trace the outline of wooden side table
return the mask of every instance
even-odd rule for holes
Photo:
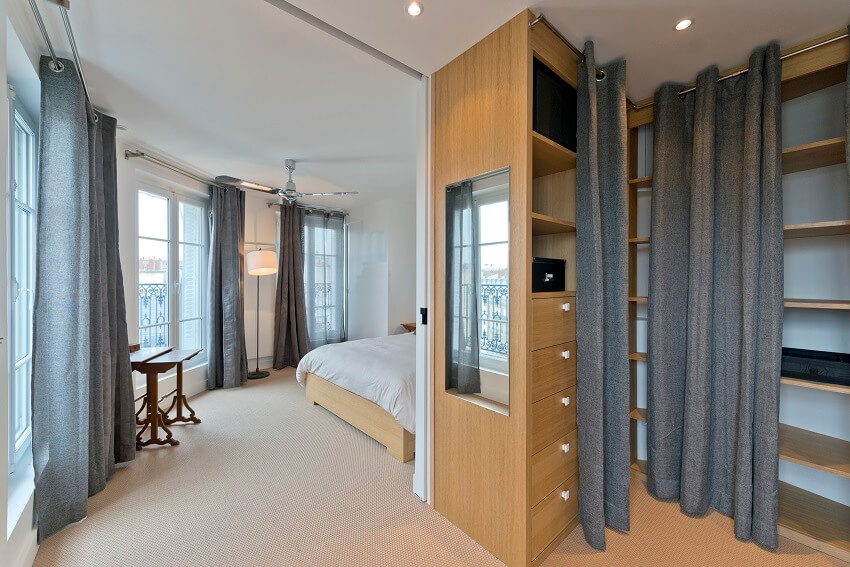
[[[175,423],[192,423],[196,424],[201,423],[201,420],[195,416],[195,412],[189,404],[183,390],[183,363],[198,354],[200,349],[195,354],[179,362],[176,367],[176,388],[164,397],[174,395],[171,405],[164,413],[166,425],[171,425]],[[173,418],[167,417],[175,407],[177,411]],[[189,416],[184,416],[184,408],[189,412]]]
[[[178,445],[179,441],[173,438],[173,434],[166,424],[167,417],[159,406],[158,381],[158,375],[180,365],[185,361],[197,355],[202,349],[174,350],[169,349],[156,356],[134,363],[132,354],[133,369],[146,374],[147,389],[145,397],[145,403],[146,415],[145,419],[136,422],[143,427],[137,434],[136,446],[138,450],[150,445]],[[143,442],[144,432],[149,431],[149,439]],[[165,438],[161,439],[159,435],[159,428],[165,432]]]
[[[402,323],[401,326],[408,332],[415,332],[416,330],[416,323]]]

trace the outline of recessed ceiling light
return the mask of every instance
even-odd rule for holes
[[[693,23],[693,18],[683,18],[675,24],[674,29],[677,31],[682,31],[690,27]]]
[[[409,3],[407,10],[408,14],[415,17],[421,14],[423,10],[423,6],[422,6],[421,2],[414,0]]]

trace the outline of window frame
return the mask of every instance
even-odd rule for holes
[[[139,243],[142,239],[167,243],[168,253],[168,266],[166,276],[168,296],[168,323],[139,326],[139,304],[135,316],[140,342],[142,330],[167,324],[169,336],[168,343],[178,349],[185,348],[180,342],[180,323],[191,321],[200,321],[202,352],[192,359],[193,367],[206,364],[207,360],[206,344],[208,331],[207,327],[208,315],[208,274],[205,261],[201,267],[200,305],[201,316],[181,319],[180,308],[182,282],[180,276],[180,244],[199,247],[202,251],[202,258],[209,258],[209,200],[196,195],[189,190],[180,190],[174,187],[164,188],[146,179],[138,179],[136,185],[136,247],[135,264],[137,285],[136,294],[138,298]],[[140,193],[146,193],[167,199],[168,232],[166,239],[142,236],[138,223]],[[204,226],[201,232],[201,244],[180,241],[180,203],[201,207]]]
[[[7,218],[10,238],[7,244],[7,266],[15,267],[17,255],[18,229],[16,220],[18,207],[22,209],[31,217],[29,241],[29,272],[32,276],[33,287],[23,289],[29,295],[30,329],[34,310],[35,260],[35,248],[38,202],[38,130],[36,122],[22,106],[16,103],[14,87],[8,84],[9,116],[7,165],[8,169],[7,190]],[[9,381],[8,442],[9,474],[13,475],[31,449],[32,441],[31,370],[33,352],[32,333],[29,334],[30,343],[28,353],[20,360],[15,359],[16,336],[10,331],[8,365]],[[20,124],[27,138],[28,179],[33,203],[28,204],[18,196],[21,189],[15,176],[17,151],[16,131]],[[27,391],[25,417],[29,424],[20,436],[16,435],[15,423],[20,416],[15,400],[22,385],[18,383],[16,371],[21,364],[31,365],[23,388]],[[12,331],[16,326],[16,312],[14,303],[22,292],[11,268],[8,274],[7,291],[8,322]]]

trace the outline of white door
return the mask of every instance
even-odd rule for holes
[[[431,181],[430,128],[430,77],[423,77],[417,99],[417,174],[416,197],[416,302],[417,308],[416,363],[416,429],[414,479],[414,492],[424,501],[431,503],[430,485],[431,457],[431,348],[432,338],[430,317],[432,289],[432,264],[431,251],[433,239],[430,185]]]

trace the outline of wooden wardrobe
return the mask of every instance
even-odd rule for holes
[[[526,9],[432,76],[433,199],[435,224],[434,383],[433,507],[508,565],[539,565],[578,523],[577,496],[575,294],[575,284],[575,153],[532,130],[532,74],[534,57],[576,87],[578,56],[544,23],[528,26],[535,17]],[[471,401],[446,391],[445,368],[446,255],[445,190],[451,184],[506,167],[510,167],[509,364],[509,406],[501,407]],[[566,259],[566,292],[531,293],[532,256]]]

